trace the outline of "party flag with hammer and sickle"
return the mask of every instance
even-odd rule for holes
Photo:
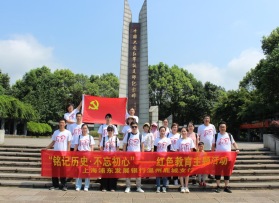
[[[127,98],[112,98],[100,97],[88,95],[83,95],[82,112],[83,110],[83,122],[86,123],[105,123],[105,115],[109,113],[112,115],[112,123],[115,124],[120,125],[124,125],[125,123],[126,108]]]

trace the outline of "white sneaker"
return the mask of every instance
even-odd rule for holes
[[[157,187],[157,189],[156,193],[160,193],[160,187]]]
[[[187,186],[185,189],[186,194],[187,193],[191,193],[190,192],[188,188]]]
[[[76,191],[80,191],[80,188],[76,188]]]
[[[139,186],[136,191],[142,193],[144,193],[144,189],[143,191]]]
[[[88,188],[84,188],[84,191],[87,192],[88,192]]]
[[[174,185],[178,185],[178,180],[174,180]]]
[[[166,193],[166,187],[162,187],[162,192],[165,193]]]
[[[185,193],[185,188],[183,187],[181,187],[181,193]]]
[[[125,189],[125,193],[129,193],[130,191],[130,187],[128,187]]]
[[[167,180],[166,185],[167,187],[169,184],[169,180]]]

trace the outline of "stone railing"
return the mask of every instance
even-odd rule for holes
[[[263,134],[263,143],[265,148],[269,148],[271,151],[276,152],[276,155],[279,155],[279,136],[278,136],[271,134]]]

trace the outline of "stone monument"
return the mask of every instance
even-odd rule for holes
[[[145,0],[139,14],[139,22],[136,23],[132,22],[132,13],[128,3],[128,0],[124,0],[124,14],[123,23],[122,46],[121,53],[120,76],[119,97],[128,97],[128,103],[127,110],[133,107],[136,111],[136,113],[139,117],[139,121],[140,125],[146,122],[150,122],[149,115],[149,94],[148,63],[148,48],[147,25],[147,0]]]

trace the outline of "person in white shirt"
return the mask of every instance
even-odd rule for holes
[[[170,132],[170,128],[169,130],[168,124],[169,124],[167,119],[164,119],[163,121],[163,125],[166,129],[166,135]]]
[[[82,113],[78,112],[76,115],[76,123],[72,124],[72,131],[71,131],[73,138],[72,137],[71,147],[71,151],[74,151],[75,146],[75,142],[82,133],[82,129],[81,128],[83,123],[82,122]]]
[[[54,149],[52,150],[57,151],[70,151],[70,147],[72,138],[72,136],[71,132],[65,129],[66,124],[66,120],[64,118],[59,120],[59,129],[54,131],[54,132],[51,139],[52,140],[50,144],[45,148],[42,150],[46,150],[49,149],[53,147]],[[48,189],[52,190],[59,190],[59,178],[57,177],[52,177],[52,182],[53,186]],[[60,177],[60,181],[61,185],[63,191],[67,191],[66,178],[67,177]]]
[[[211,151],[212,143],[213,138],[216,133],[216,130],[214,125],[212,124],[210,124],[210,117],[209,115],[205,115],[203,119],[204,123],[198,127],[198,132],[197,132],[199,140],[199,141],[204,143],[204,149],[206,152],[210,152]],[[213,179],[214,179],[214,176],[210,175],[208,175],[208,178]]]
[[[107,136],[108,135],[107,131],[107,127],[110,125],[112,125],[112,115],[109,112],[105,117],[106,123],[101,125],[98,130],[99,138],[99,146],[100,148],[100,143],[103,137]],[[118,135],[118,131],[116,126],[113,125],[114,127],[114,135]]]
[[[114,152],[119,151],[119,147],[120,143],[119,139],[114,134],[114,127],[111,125],[110,124],[107,128],[108,136],[103,137],[100,144],[100,150],[104,152]],[[101,190],[104,192],[108,191],[115,192],[117,184],[117,178],[102,178],[101,181]]]
[[[165,136],[166,128],[167,127],[161,126],[159,129],[160,137],[156,138],[154,144],[154,151],[159,152],[167,152],[168,150],[169,145],[171,145],[171,140]],[[160,193],[160,189],[161,181],[162,179],[163,183],[162,192],[165,193],[166,193],[167,181],[167,177],[162,177],[164,178],[158,177],[156,177],[156,181],[157,191],[155,192]]]
[[[145,123],[143,126],[143,132],[142,134],[145,141],[144,144],[144,151],[147,152],[153,152],[154,150],[154,137],[152,133],[150,133],[150,125],[149,123]]]
[[[135,118],[132,116],[128,116],[128,118],[126,120],[126,124],[123,128],[122,130],[123,136],[124,138],[126,134],[132,131],[131,130],[130,124],[131,122],[135,122]]]
[[[153,122],[151,125],[151,130],[150,131],[153,135],[154,136],[154,140],[158,137],[160,137],[160,134],[158,130],[158,126],[156,122]]]
[[[179,138],[180,138],[180,134],[178,132],[178,127],[179,127],[177,123],[172,123],[171,128],[171,132],[167,134],[167,139],[168,137],[171,141],[171,144],[169,150],[171,152],[176,152],[177,150],[177,146],[176,144]],[[174,176],[176,177],[173,177],[174,183],[174,185],[178,185],[178,177]],[[171,180],[171,178],[168,178],[167,185],[169,185],[169,180]]]
[[[193,141],[190,137],[187,136],[187,131],[185,127],[184,126],[181,130],[182,139],[181,137],[177,142],[177,147],[176,145],[177,151],[182,152],[192,152],[195,147],[195,145]],[[188,193],[190,192],[188,187],[189,177],[190,176],[186,176],[184,177],[180,177],[181,191],[181,193]],[[184,181],[185,179],[185,183]]]
[[[144,137],[139,133],[138,129],[138,125],[135,121],[130,124],[132,131],[125,136],[123,140],[123,151],[132,152],[144,152]],[[141,193],[145,192],[141,189],[141,178],[136,178],[136,180],[137,192],[141,192]],[[130,192],[131,184],[131,180],[132,179],[128,178],[126,180],[126,186],[125,193],[129,193]]]
[[[133,107],[128,110],[130,111],[126,113],[126,118],[128,118],[130,116],[134,118],[135,120],[135,122],[139,123],[139,119],[138,116],[135,115],[135,110]]]
[[[75,146],[74,151],[88,151],[86,152],[94,151],[94,146],[95,142],[92,136],[88,134],[88,125],[86,124],[82,124],[81,128],[82,130],[82,135],[79,135],[77,139],[75,141]],[[82,184],[82,178],[77,178],[76,181],[76,191],[80,191]],[[90,178],[85,178],[85,182],[84,191],[88,191],[90,184]]]
[[[67,113],[64,114],[64,118],[66,121],[66,125],[67,123],[66,129],[70,131],[71,132],[72,132],[72,128],[74,123],[76,123],[76,114],[80,111],[82,104],[82,102],[80,102],[80,103],[76,109],[74,109],[74,104],[70,103],[67,105],[66,110],[67,108]]]
[[[221,152],[230,152],[231,150],[231,145],[233,145],[236,150],[237,153],[239,153],[238,147],[236,142],[234,141],[233,136],[229,133],[226,132],[226,122],[223,121],[219,123],[219,133],[214,136],[218,136],[216,137],[214,137],[212,144],[212,151]],[[230,176],[224,176],[225,184],[224,192],[232,193],[230,189],[228,187]],[[216,193],[220,193],[220,183],[221,175],[215,175],[216,183],[217,183],[217,187],[215,191]],[[216,143],[215,141],[216,139]]]

